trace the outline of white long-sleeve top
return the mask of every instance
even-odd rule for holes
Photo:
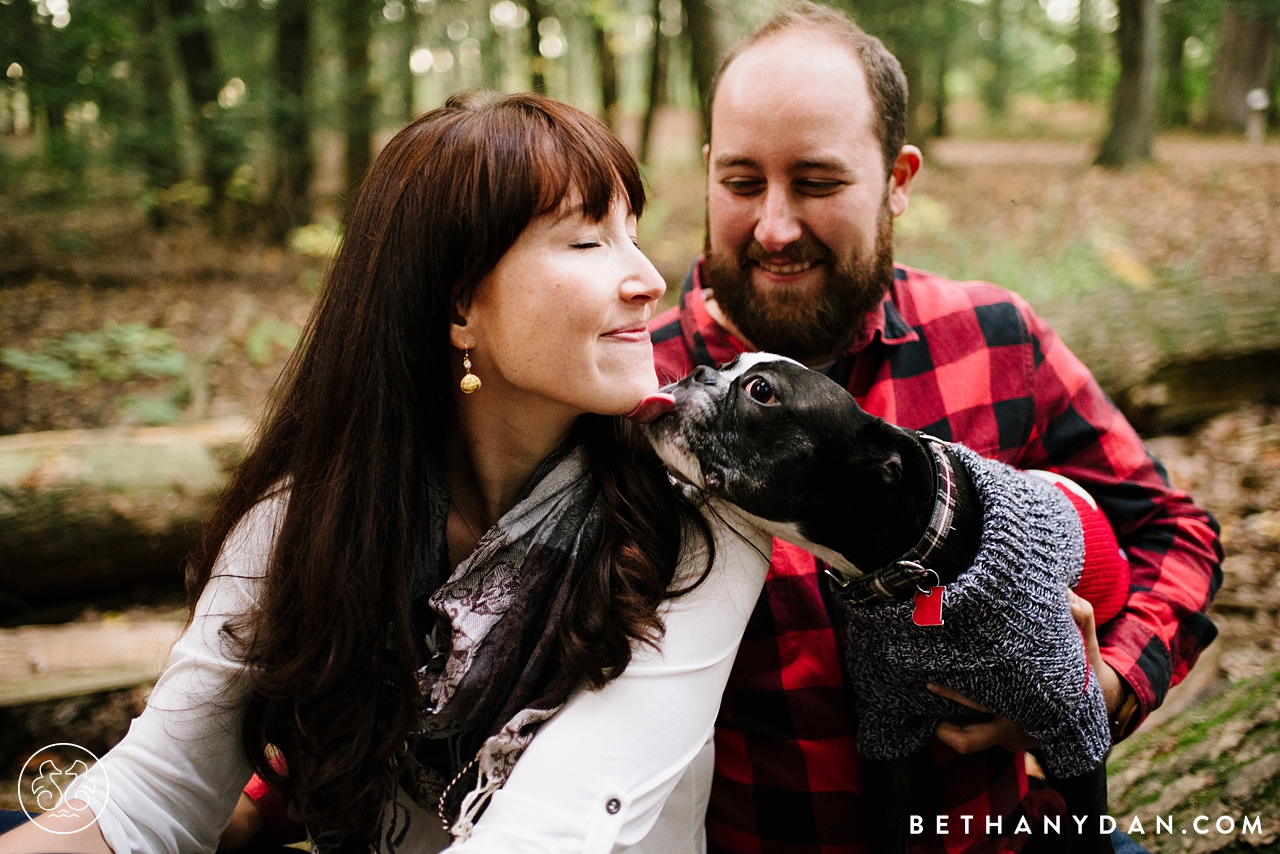
[[[720,505],[711,519],[716,542],[716,562],[706,582],[689,594],[663,603],[660,610],[667,631],[658,647],[637,646],[626,672],[599,691],[579,691],[538,733],[468,839],[448,849],[459,854],[542,852],[661,854],[699,854],[705,849],[703,823],[712,774],[712,737],[714,721],[738,645],[768,569],[769,539],[740,521],[733,508]],[[228,537],[188,628],[176,644],[143,714],[133,722],[126,737],[84,776],[82,792],[95,811],[104,837],[114,852],[213,852],[251,771],[238,746],[244,692],[232,678],[239,668],[218,631],[228,618],[253,609],[286,499],[278,497],[257,504]],[[397,851],[431,854],[449,845],[438,818],[417,806],[402,790],[397,796],[410,818],[410,834]],[[686,551],[675,583],[691,578],[705,563],[705,555]]]

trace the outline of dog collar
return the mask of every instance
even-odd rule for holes
[[[832,580],[841,599],[853,605],[864,605],[879,601],[897,601],[915,592],[930,575],[936,577],[936,572],[929,568],[929,559],[942,543],[952,527],[957,499],[955,477],[950,459],[945,449],[948,443],[926,433],[916,433],[929,448],[936,492],[933,514],[921,539],[912,549],[885,567],[846,581],[827,569],[826,573]]]
[[[949,457],[945,450],[946,443],[928,434],[918,434],[932,452],[936,490],[937,494],[932,515],[928,527],[917,545],[896,562],[914,561],[928,568],[930,558],[950,531],[953,523],[957,498],[954,474]]]

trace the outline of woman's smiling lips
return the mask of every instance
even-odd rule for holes
[[[651,340],[646,323],[639,323],[617,328],[600,336],[602,338],[623,343],[647,343]]]

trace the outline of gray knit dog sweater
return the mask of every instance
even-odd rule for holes
[[[1021,724],[1026,733],[1038,739],[1050,773],[1060,778],[1080,775],[1095,768],[1111,745],[1104,699],[1070,611],[1066,590],[1078,581],[1084,561],[1083,532],[1069,500],[1052,484],[984,458],[961,445],[949,446],[968,469],[984,508],[981,545],[973,566],[945,589],[941,626],[922,627],[912,623],[912,601],[845,608],[848,619],[847,667],[855,690],[860,753],[875,760],[907,757],[925,743],[942,720],[972,713],[961,705],[928,691],[926,682],[946,686]]]

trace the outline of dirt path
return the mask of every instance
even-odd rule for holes
[[[1096,143],[1054,141],[1050,140],[965,140],[944,139],[934,141],[929,148],[929,155],[945,165],[953,167],[990,164],[1090,165],[1097,150]],[[1184,137],[1162,137],[1155,142],[1155,160],[1159,163],[1217,166],[1224,165],[1251,166],[1267,163],[1280,163],[1280,142],[1252,145],[1239,140]]]

